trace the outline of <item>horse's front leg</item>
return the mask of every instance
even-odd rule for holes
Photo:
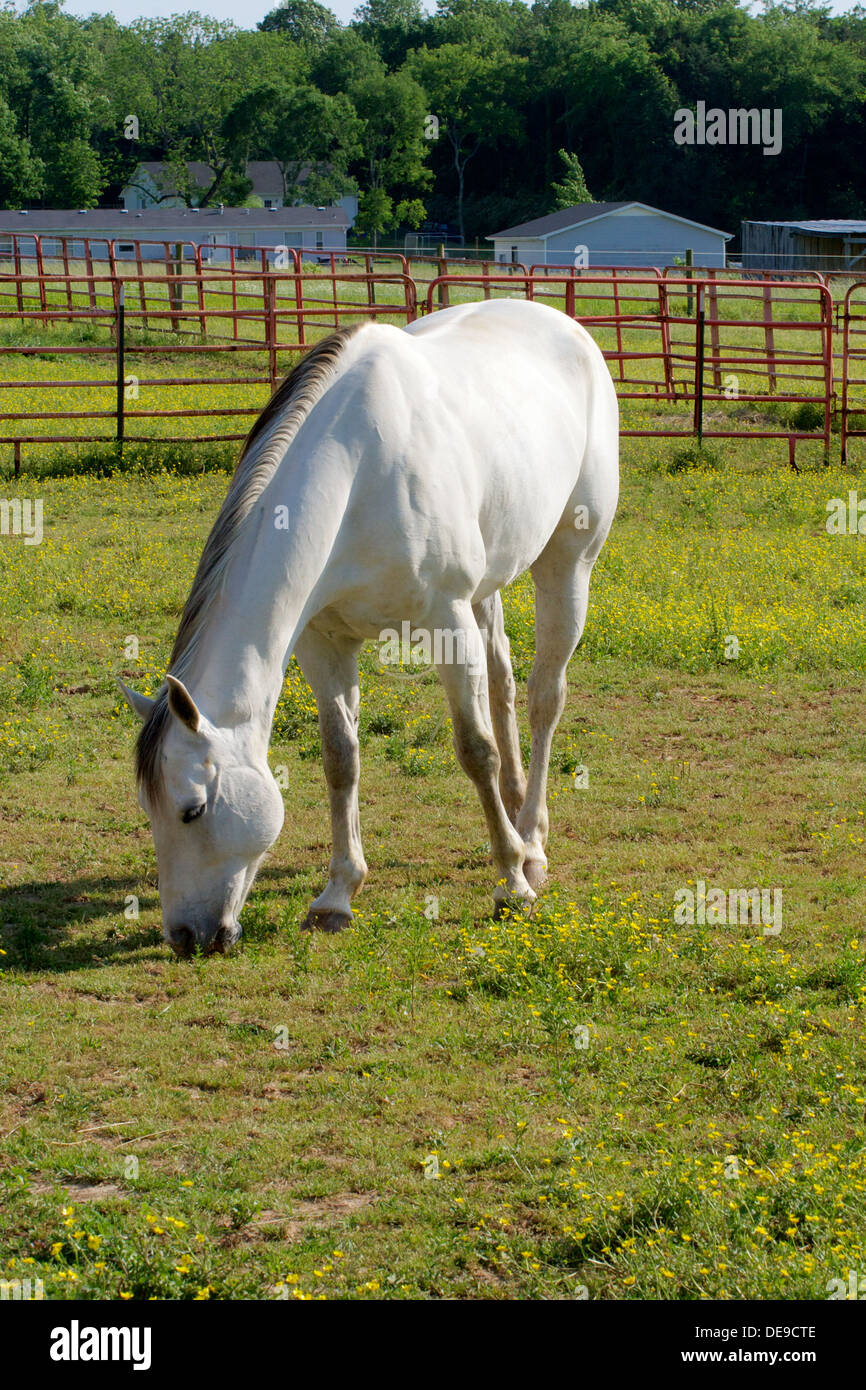
[[[317,701],[324,770],[328,787],[332,835],[332,853],[327,884],[323,892],[314,900],[302,925],[305,930],[339,931],[350,925],[352,917],[351,901],[366,879],[367,867],[362,850],[358,798],[360,767],[358,735],[359,700],[358,657],[359,646],[324,637],[308,628],[296,644],[295,655]]]
[[[498,880],[493,894],[498,913],[505,906],[530,906],[536,895],[523,874],[524,844],[508,816],[499,787],[501,759],[491,725],[487,669],[482,637],[470,603],[457,603],[441,614],[442,627],[433,631],[433,647],[438,672],[446,691],[451,711],[456,755],[461,766],[476,786],[488,827],[492,857]]]

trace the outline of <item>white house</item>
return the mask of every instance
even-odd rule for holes
[[[138,165],[121,194],[121,200],[126,211],[139,211],[158,204],[162,207],[185,207],[184,201],[177,193],[170,166],[161,161],[143,161]],[[285,202],[283,179],[276,161],[253,160],[247,162],[245,173],[252,184],[252,194],[261,198],[265,209],[282,208]],[[192,185],[203,193],[211,186],[214,176],[212,167],[200,161],[187,161],[186,166],[187,175]],[[358,195],[348,194],[340,198],[335,205],[343,208],[347,215],[349,228],[353,225],[358,209]],[[299,180],[302,188],[310,171],[303,170]]]
[[[58,237],[68,238],[70,254],[76,257],[84,255],[82,237],[94,240],[93,256],[105,259],[100,243],[113,239],[119,257],[133,257],[136,242],[152,243],[141,246],[144,259],[164,259],[164,243],[192,243],[208,250],[214,263],[224,258],[228,247],[251,251],[258,247],[287,246],[315,259],[316,252],[345,252],[348,219],[343,208],[302,206],[268,209],[219,207],[196,209],[156,206],[134,212],[117,209],[0,211],[0,246],[9,233],[38,235],[42,240],[43,254],[50,257],[59,253]]]
[[[724,267],[727,243],[733,235],[639,202],[582,203],[486,236],[493,243],[495,262],[573,266],[667,266],[684,257],[687,249],[692,249],[694,265]]]

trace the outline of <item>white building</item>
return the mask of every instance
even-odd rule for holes
[[[692,250],[694,265],[724,267],[727,243],[733,235],[639,202],[582,203],[489,235],[486,239],[494,242],[494,258],[496,262],[549,265],[630,266],[662,267],[683,259],[687,249]]]
[[[157,161],[144,161],[139,164],[120,195],[125,210],[138,211],[157,205],[164,207],[184,207],[186,202],[177,194],[170,165]],[[252,195],[261,198],[265,209],[282,208],[285,202],[283,181],[277,161],[247,161],[245,173],[252,184]],[[191,184],[203,194],[212,184],[214,177],[214,168],[200,161],[187,161],[186,170]],[[349,228],[353,225],[358,209],[358,199],[356,194],[347,194],[337,200],[336,206],[342,207],[347,214]],[[302,188],[310,171],[304,170],[299,180]]]

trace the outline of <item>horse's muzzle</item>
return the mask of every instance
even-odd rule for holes
[[[197,948],[204,954],[225,953],[236,944],[243,932],[238,923],[220,925],[213,933],[199,933],[187,925],[183,924],[166,928],[165,939],[179,958],[188,958],[193,955]]]

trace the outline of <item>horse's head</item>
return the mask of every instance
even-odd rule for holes
[[[139,743],[139,801],[150,820],[157,856],[164,937],[180,957],[190,955],[197,946],[206,952],[227,950],[242,935],[238,918],[263,855],[277,838],[283,823],[283,799],[263,754],[243,732],[215,727],[201,712],[184,684],[169,675],[166,694],[154,701],[121,685],[124,695],[144,725]]]

